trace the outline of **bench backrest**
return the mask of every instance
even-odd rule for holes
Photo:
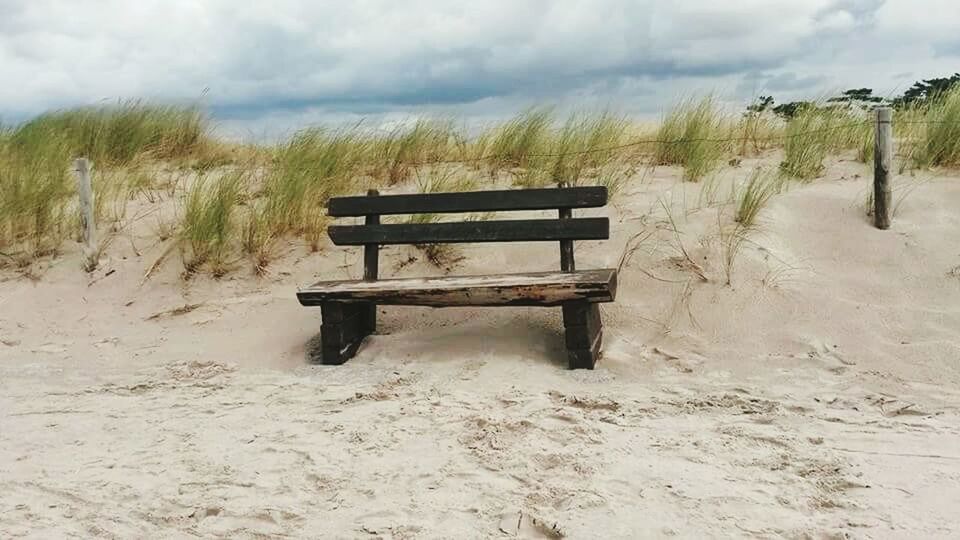
[[[600,240],[609,238],[609,220],[605,218],[572,218],[572,208],[603,207],[607,202],[607,188],[602,186],[581,187],[394,195],[379,196],[375,190],[364,196],[331,198],[328,204],[328,216],[335,217],[365,216],[365,225],[335,225],[328,227],[328,234],[335,245],[365,245],[365,279],[377,279],[377,254],[379,245],[477,242],[560,241],[561,270],[574,271],[573,240]],[[381,224],[379,216],[386,215],[545,210],[558,209],[558,219],[535,219],[422,223]]]

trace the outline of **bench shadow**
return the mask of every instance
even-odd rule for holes
[[[322,342],[322,335],[318,332],[307,341],[305,345],[305,358],[307,363],[313,365],[323,365]]]

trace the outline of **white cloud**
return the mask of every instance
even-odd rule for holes
[[[834,84],[893,88],[892,73],[925,70],[917,76],[933,76],[951,72],[951,58],[936,56],[949,50],[960,16],[952,0],[827,0],[766,0],[661,2],[654,0],[494,0],[463,2],[437,0],[275,1],[256,3],[227,0],[0,0],[0,117],[19,118],[47,109],[129,97],[188,100],[203,96],[227,123],[248,126],[271,121],[296,124],[301,119],[455,108],[483,116],[538,100],[606,104],[652,113],[679,92],[760,88],[768,81],[785,100],[795,92],[820,91]]]

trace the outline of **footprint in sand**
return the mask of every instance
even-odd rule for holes
[[[64,344],[51,343],[47,343],[30,350],[33,352],[51,354],[56,354],[65,352],[67,348]]]
[[[522,511],[516,511],[502,514],[498,529],[505,534],[520,538],[531,539],[560,539],[565,537],[565,535],[557,523],[549,524]]]
[[[818,340],[809,343],[811,350],[803,356],[821,364],[829,371],[836,374],[842,374],[846,372],[849,366],[856,365],[856,362],[847,358],[841,351],[837,345],[829,345]]]

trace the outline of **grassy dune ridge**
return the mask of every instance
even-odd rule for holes
[[[157,235],[176,239],[187,274],[206,270],[220,276],[245,259],[261,272],[275,256],[281,238],[300,238],[312,249],[318,249],[328,221],[322,210],[329,197],[431,177],[451,178],[452,185],[483,185],[509,178],[518,188],[602,183],[615,191],[638,167],[681,166],[685,182],[707,179],[726,162],[775,150],[784,153],[779,172],[744,173],[744,185],[735,196],[737,222],[749,225],[768,199],[792,181],[810,182],[820,175],[826,157],[852,151],[864,163],[873,160],[873,117],[865,108],[827,103],[811,104],[786,120],[767,111],[729,112],[711,95],[683,100],[664,114],[659,127],[651,128],[609,111],[575,113],[563,117],[547,106],[530,109],[472,136],[453,118],[427,118],[383,132],[364,125],[308,128],[275,145],[236,145],[215,139],[209,118],[201,108],[136,101],[50,112],[17,126],[0,127],[0,265],[28,265],[37,258],[56,254],[65,240],[77,236],[75,182],[68,168],[73,158],[84,155],[94,161],[97,216],[101,222],[122,220],[128,201],[174,199],[178,211]],[[960,89],[928,104],[899,110],[894,118],[900,168],[960,166]]]

